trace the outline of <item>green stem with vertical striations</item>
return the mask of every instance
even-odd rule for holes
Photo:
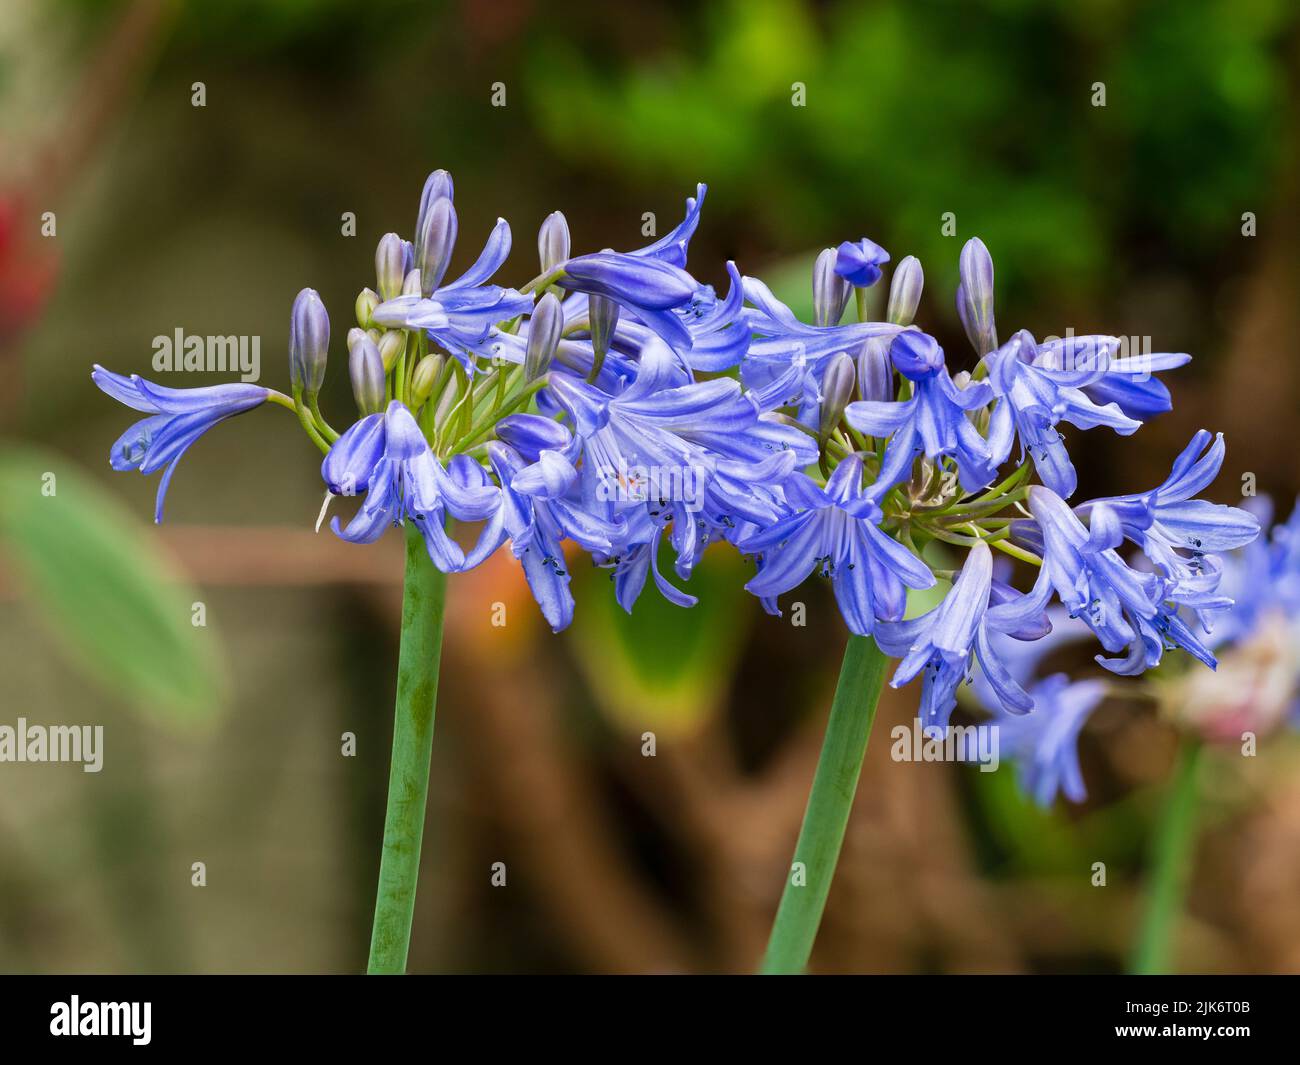
[[[849,636],[821,752],[790,871],[775,920],[761,971],[765,974],[798,974],[804,970],[814,943],[841,848],[881,690],[889,660],[870,637]]]
[[[413,917],[428,787],[445,606],[446,576],[431,563],[423,537],[413,522],[406,522],[406,559],[392,753],[383,845],[368,967],[370,974],[400,974],[405,971]]]
[[[1199,740],[1189,737],[1183,740],[1179,750],[1174,775],[1156,831],[1152,852],[1152,866],[1146,896],[1146,909],[1130,965],[1130,973],[1144,975],[1168,972],[1171,949],[1171,934],[1183,907],[1194,844],[1197,800],[1197,781],[1202,745]]]

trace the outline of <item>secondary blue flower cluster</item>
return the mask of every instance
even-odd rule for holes
[[[1089,626],[1057,605],[1049,610],[1051,635],[1030,645],[999,638],[994,642],[998,660],[1031,694],[1037,707],[1032,715],[1007,714],[987,674],[976,673],[973,691],[999,727],[1002,751],[1016,763],[1024,790],[1044,807],[1061,795],[1077,804],[1087,797],[1076,744],[1083,726],[1109,695],[1137,696],[1160,706],[1163,717],[1208,742],[1240,744],[1247,735],[1260,739],[1283,727],[1300,728],[1300,503],[1287,521],[1273,526],[1269,537],[1258,538],[1214,561],[1217,606],[1231,603],[1202,642],[1216,657],[1219,671],[1210,677],[1190,670],[1163,670],[1159,682],[1146,689],[1118,691],[1098,676],[1081,677],[1043,669],[1044,662],[1055,652],[1090,637]],[[1159,557],[1174,536],[1193,536],[1205,543],[1224,533],[1208,503],[1173,499],[1171,494],[1187,490],[1197,477],[1212,477],[1222,457],[1221,439],[1204,449],[1209,437],[1198,434],[1164,485],[1145,496],[1106,501],[1123,515],[1128,515],[1126,536],[1144,544],[1150,557]],[[1272,501],[1260,496],[1250,508],[1265,528],[1271,523]],[[1169,526],[1154,518],[1161,497],[1166,502]]]
[[[848,241],[819,255],[813,274],[813,322],[803,322],[762,283],[728,263],[725,296],[687,272],[688,251],[706,195],[701,184],[674,230],[637,251],[573,254],[567,221],[556,212],[539,227],[537,276],[516,289],[492,282],[511,251],[511,228],[499,219],[472,266],[446,281],[459,236],[453,181],[439,170],[424,185],[412,241],[387,233],[377,247],[375,288],[361,292],[347,337],[348,367],[360,417],[339,434],[317,404],[328,360],[330,321],[316,292],[303,289],[290,314],[290,395],[242,384],[180,392],[96,370],[94,380],[114,397],[150,414],[114,446],[114,468],[167,469],[158,502],[181,452],[215,422],[268,400],[291,409],[325,456],[321,472],[330,497],[365,496],[352,518],[331,525],[343,539],[365,543],[408,521],[423,535],[434,564],[447,573],[472,568],[504,546],[519,560],[544,617],[557,632],[573,619],[568,559],[580,551],[611,572],[616,598],[629,611],[651,578],[660,594],[684,607],[696,601],[668,576],[686,582],[709,544],[726,541],[755,561],[748,588],[769,609],[814,573],[827,577],[847,626],[901,659],[894,685],[922,676],[925,725],[943,729],[975,661],[1000,707],[1021,716],[1034,706],[1006,647],[1033,643],[1049,632],[1053,599],[1096,636],[1114,673],[1140,674],[1176,647],[1213,666],[1213,653],[1197,630],[1228,606],[1215,553],[1253,540],[1258,522],[1246,512],[1197,500],[1222,463],[1222,442],[1199,433],[1163,485],[1145,494],[1071,504],[1077,480],[1061,426],[1130,433],[1171,403],[1155,373],[1185,364],[1188,355],[1128,353],[1109,335],[1038,340],[1023,330],[998,344],[992,259],[979,240],[961,250],[957,310],[975,358],[955,361],[913,321],[924,288],[921,264],[908,255],[893,270],[883,320],[869,320],[870,293],[891,257],[871,240]],[[994,554],[1038,572],[1023,592],[995,571]],[[907,620],[908,592],[947,588],[933,609]],[[450,518],[478,526],[463,542],[447,531]],[[853,296],[857,320],[844,320]]]

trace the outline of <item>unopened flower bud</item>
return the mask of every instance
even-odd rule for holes
[[[413,405],[417,407],[423,405],[429,399],[441,373],[445,360],[441,354],[435,353],[425,357],[417,364],[413,373],[411,385]]]
[[[366,287],[359,293],[355,302],[355,312],[358,325],[365,330],[373,326],[373,313],[381,301],[377,293]]]
[[[381,356],[386,374],[390,373],[406,346],[406,337],[403,331],[397,330],[387,330],[380,338],[377,343],[377,347]]]
[[[593,349],[598,359],[602,359],[609,349],[620,314],[620,306],[608,297],[597,295],[590,295],[588,299],[589,327]]]
[[[311,396],[318,393],[324,379],[327,361],[330,330],[328,314],[317,292],[306,287],[296,296],[291,313],[290,342],[290,375],[293,386]]]
[[[439,169],[430,174],[423,187],[415,229],[416,235],[422,231],[427,214],[433,203],[440,199],[454,200],[454,185],[451,175],[445,170]]]
[[[918,382],[936,376],[945,364],[943,351],[934,338],[918,330],[912,329],[900,333],[894,337],[890,345],[889,356],[895,368],[911,381]]]
[[[542,376],[548,369],[560,341],[564,326],[564,315],[560,300],[552,293],[546,293],[538,301],[529,321],[529,330],[524,367],[525,382],[531,382]]]
[[[850,294],[851,285],[834,271],[838,255],[835,249],[827,248],[819,255],[814,268],[813,283],[814,323],[818,326],[831,326],[839,324]]]
[[[963,246],[959,261],[960,281],[957,292],[957,310],[968,337],[979,355],[983,356],[997,347],[997,338],[994,315],[994,271],[990,254],[981,240],[973,238]]]
[[[404,280],[401,294],[417,296],[421,295],[421,272],[417,267],[408,272]]]
[[[855,388],[856,374],[853,357],[842,351],[832,358],[823,376],[819,426],[821,439],[827,439],[839,423]]]
[[[354,395],[359,411],[363,416],[381,411],[385,403],[385,375],[382,358],[378,349],[368,333],[359,329],[351,329],[348,334],[349,370]]]
[[[891,280],[886,316],[889,322],[900,325],[909,325],[913,323],[923,289],[924,277],[920,261],[915,256],[906,256],[897,266]]]
[[[539,229],[538,240],[538,251],[541,270],[545,274],[570,257],[570,233],[566,218],[561,212],[557,211],[547,216]]]
[[[410,267],[408,260],[410,253],[408,244],[396,233],[388,233],[383,236],[377,246],[375,258],[377,285],[379,294],[383,302],[392,299],[400,294],[405,276]]]
[[[889,355],[889,339],[884,337],[871,337],[863,344],[858,353],[857,374],[860,399],[867,401],[887,402],[894,399],[893,367]]]
[[[456,241],[458,223],[454,206],[449,198],[442,198],[433,202],[425,216],[423,226],[417,234],[415,257],[416,267],[420,270],[422,295],[428,298],[437,287],[446,273]]]

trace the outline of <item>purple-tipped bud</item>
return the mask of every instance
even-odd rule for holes
[[[354,395],[359,411],[363,416],[383,410],[385,403],[385,375],[382,358],[376,345],[367,332],[358,328],[349,331],[347,340],[349,351],[349,371]]]
[[[841,319],[850,294],[851,284],[835,272],[837,250],[828,248],[819,255],[814,268],[813,285],[814,324],[821,327],[837,325]]]
[[[369,288],[365,288],[359,293],[354,306],[355,313],[358,325],[365,330],[373,327],[373,315],[380,302],[379,295]]]
[[[923,291],[924,277],[921,264],[915,256],[907,256],[898,265],[891,279],[886,318],[889,322],[904,326],[912,324]]]
[[[408,269],[408,246],[397,233],[387,233],[380,239],[376,250],[375,261],[378,293],[383,301],[393,299],[401,293],[402,285]]]
[[[865,288],[875,284],[882,275],[881,265],[890,259],[889,253],[879,245],[863,237],[859,242],[844,242],[836,249],[835,272],[856,288]]]
[[[910,380],[919,382],[935,375],[944,367],[944,352],[934,338],[918,330],[912,329],[900,333],[894,337],[889,350],[889,357],[895,367]]]
[[[529,321],[529,330],[524,367],[525,382],[531,382],[539,378],[547,371],[558,347],[564,327],[564,316],[561,303],[554,294],[548,292],[539,299]]]
[[[329,317],[318,293],[313,289],[305,288],[296,296],[291,313],[290,342],[290,376],[294,389],[301,389],[309,396],[318,393],[324,379],[327,361],[330,330]]]
[[[544,274],[569,259],[571,246],[569,226],[565,217],[561,212],[557,211],[547,216],[540,228],[538,235],[538,251],[541,270]]]
[[[866,401],[888,402],[894,399],[893,367],[889,355],[889,338],[871,337],[863,344],[858,353],[858,386],[860,398]]]
[[[457,231],[457,216],[451,200],[444,197],[433,202],[425,216],[423,226],[417,234],[415,257],[415,264],[420,271],[422,296],[428,298],[438,286],[446,273],[456,241]]]
[[[445,170],[440,169],[431,173],[426,180],[422,191],[415,230],[417,235],[421,232],[428,212],[434,202],[440,199],[454,200],[454,185],[451,175]]]
[[[990,254],[981,240],[973,238],[963,246],[959,261],[960,281],[957,292],[957,310],[968,337],[980,357],[998,347],[994,315],[994,271]]]
[[[826,369],[823,379],[819,426],[822,439],[827,439],[839,423],[846,407],[852,396],[856,381],[856,373],[853,358],[847,352],[842,352],[833,357]]]
[[[442,370],[445,360],[441,354],[435,353],[423,358],[416,366],[412,376],[412,400],[415,407],[423,405],[430,397]]]
[[[377,340],[377,346],[383,362],[385,373],[391,372],[393,368],[406,346],[406,336],[401,330],[388,330]]]
[[[592,344],[597,360],[601,360],[608,351],[620,314],[619,305],[609,298],[598,295],[590,295],[588,299],[589,315],[589,325]]]

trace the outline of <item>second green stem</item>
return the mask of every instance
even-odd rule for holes
[[[1146,908],[1130,967],[1131,973],[1147,975],[1167,972],[1170,964],[1172,934],[1178,917],[1183,908],[1195,837],[1198,770],[1202,748],[1200,741],[1186,737],[1180,747],[1173,780],[1157,828],[1152,851],[1152,866],[1146,894]]]

